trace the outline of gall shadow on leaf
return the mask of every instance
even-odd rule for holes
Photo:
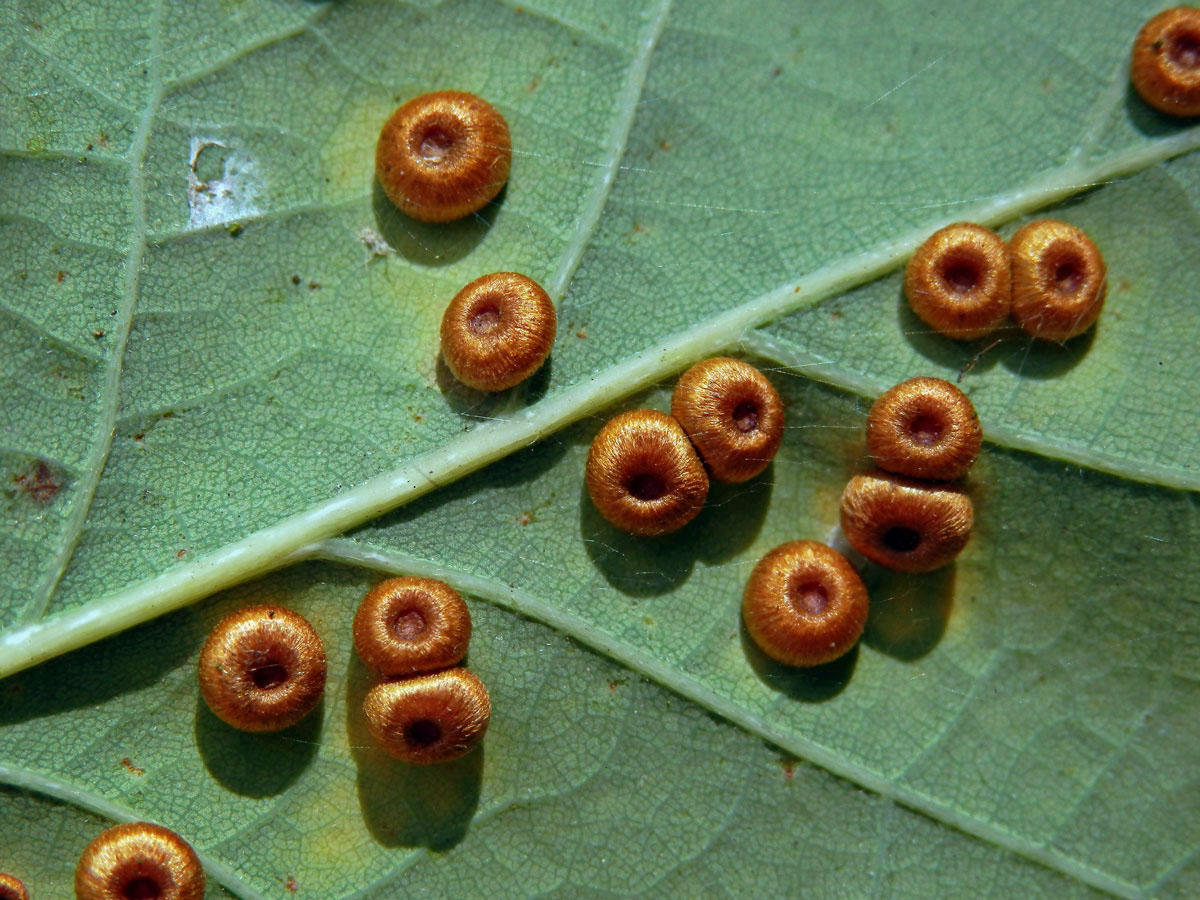
[[[120,696],[160,684],[185,660],[193,659],[203,638],[200,620],[193,610],[181,610],[10,676],[0,683],[0,727],[52,716],[78,709],[100,706]],[[189,684],[195,685],[193,664]]]
[[[1063,343],[1034,339],[1023,335],[1024,339],[1020,349],[1004,354],[1004,365],[1014,374],[1027,378],[1042,380],[1052,379],[1067,373],[1083,360],[1090,350],[1101,325],[1098,321],[1084,333]]]
[[[923,657],[936,647],[944,634],[953,605],[955,578],[955,563],[930,573],[918,574],[895,573],[875,567],[867,576],[870,605],[863,641],[873,649],[900,660],[913,661]]]
[[[1138,94],[1131,81],[1128,81],[1126,87],[1123,107],[1128,121],[1135,130],[1149,138],[1164,138],[1172,136],[1198,123],[1197,117],[1173,117],[1152,108]]]
[[[320,743],[324,714],[324,698],[301,722],[280,732],[261,734],[239,731],[217,718],[198,693],[195,706],[194,731],[197,747],[206,769],[224,788],[243,796],[258,798],[273,796],[283,792],[303,774],[315,758]]]
[[[448,223],[428,223],[417,220],[401,212],[387,196],[379,182],[375,178],[372,193],[372,205],[377,230],[394,250],[411,263],[433,267],[445,266],[458,261],[474,249],[491,230],[506,195],[507,187],[479,213]]]
[[[773,465],[751,481],[740,484],[712,483],[703,509],[694,520],[676,532],[658,537],[640,537],[618,530],[601,515],[590,498],[585,481],[581,486],[580,534],[592,562],[611,586],[629,596],[645,597],[662,595],[678,587],[688,579],[697,560],[712,564],[728,561],[754,542],[764,523],[773,487]]]
[[[764,524],[769,507],[774,484],[774,462],[762,473],[749,481],[739,484],[711,483],[704,511],[683,530],[690,530],[698,543],[698,557],[706,563],[715,564],[729,561],[753,544]]]
[[[581,486],[580,511],[580,535],[591,562],[613,588],[628,596],[647,597],[663,595],[683,584],[691,574],[699,549],[688,525],[674,533],[655,537],[640,537],[618,530],[600,514],[593,503],[584,482]]]
[[[447,405],[456,414],[465,418],[491,419],[505,404],[508,398],[508,392],[491,393],[472,388],[458,380],[451,371],[439,349],[435,362],[435,375],[437,386]]]
[[[973,341],[959,341],[945,336],[934,330],[913,313],[901,285],[898,295],[897,316],[902,335],[912,348],[926,359],[951,372],[962,372],[969,363],[971,372],[982,373],[997,365],[998,357],[992,352],[987,352],[990,346],[997,338],[1005,335],[1007,331],[1001,330],[992,335]],[[912,377],[926,373],[912,373]],[[1013,334],[1021,333],[1014,330]]]
[[[535,373],[523,382],[505,391],[487,392],[474,389],[460,382],[453,374],[439,350],[435,362],[435,376],[438,388],[450,409],[462,417],[488,419],[503,411],[510,412],[510,407],[524,408],[537,402],[544,397],[550,385],[552,370],[552,360],[548,359]]]
[[[359,801],[365,824],[379,845],[391,847],[425,847],[437,851],[447,850],[457,845],[466,835],[478,807],[486,741],[464,756],[449,762],[425,766],[412,765],[393,758],[376,744],[368,729],[363,711],[363,700],[374,682],[373,676],[356,656],[351,659],[346,676],[346,724],[349,744],[358,769],[357,782]]]
[[[739,615],[740,637],[744,653],[755,675],[769,688],[800,702],[819,703],[833,699],[848,685],[856,665],[859,651],[857,644],[848,652],[838,659],[820,666],[806,668],[786,666],[768,657],[753,640],[745,626],[744,620]]]

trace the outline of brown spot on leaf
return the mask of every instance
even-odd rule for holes
[[[145,775],[145,769],[135,765],[130,757],[123,757],[120,762],[121,766],[131,774],[139,777]]]
[[[67,274],[64,270],[60,270],[56,272],[56,277],[55,279],[57,283],[62,283],[65,279]]]
[[[13,480],[18,485],[20,490],[36,503],[44,505],[50,503],[56,496],[62,486],[48,465],[44,462],[39,461],[34,469],[28,472],[15,476]]]
[[[299,885],[293,877],[289,875],[285,883],[285,887],[289,892],[296,893],[299,889]]]
[[[777,760],[786,781],[790,782],[793,778],[797,761],[795,757],[781,757]]]

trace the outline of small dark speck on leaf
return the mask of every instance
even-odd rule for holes
[[[61,283],[65,280],[67,272],[60,270],[56,272],[56,277],[55,279],[57,283]]]
[[[526,526],[535,522],[536,518],[534,511],[530,510],[521,513],[516,520],[519,525]]]
[[[576,337],[579,339],[586,339],[587,333],[585,329],[581,329],[576,332]]]
[[[313,281],[308,282],[308,290],[318,290],[323,286],[319,282]]]
[[[98,330],[100,329],[92,331],[92,335],[96,340],[103,338],[105,334],[105,330]]]
[[[301,281],[302,281],[301,277],[297,274],[293,274],[290,279],[293,285],[300,285]]]
[[[228,233],[231,238],[236,238],[240,236],[244,230],[241,224],[236,223],[228,227]]]
[[[133,762],[130,757],[124,757],[119,764],[134,776],[143,776],[145,773],[145,769],[137,766]]]
[[[664,152],[668,152],[672,149],[670,143],[663,139],[660,143],[660,147]]]
[[[177,553],[177,558],[181,558],[186,555],[187,551],[186,549],[180,549]]]
[[[772,77],[778,77],[783,72],[782,67],[776,65],[771,73]]]
[[[288,876],[285,886],[288,891],[294,893],[299,890],[299,885],[292,876]]]
[[[778,762],[786,780],[790,782],[793,778],[798,759],[791,757],[779,757]]]

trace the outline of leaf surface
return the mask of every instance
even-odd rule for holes
[[[721,3],[317,3],[288,0],[84,4],[45,0],[0,9],[0,280],[3,498],[0,670],[79,648],[0,683],[0,842],[40,896],[66,892],[71,861],[105,818],[161,820],[193,842],[220,888],[241,897],[736,895],[1186,898],[1200,893],[1198,621],[1195,601],[1200,370],[1194,351],[1200,129],[1153,115],[1126,86],[1127,47],[1151,8],[1078,2],[955,10],[931,2]],[[903,377],[961,375],[991,440],[970,478],[979,524],[955,566],[919,579],[870,574],[873,614],[862,646],[843,662],[808,674],[769,664],[743,634],[737,607],[747,571],[768,548],[792,538],[830,539],[843,483],[865,463],[862,429],[870,398]],[[618,533],[596,514],[582,487],[582,463],[595,430],[620,407],[667,407],[674,374],[696,358],[733,350],[767,368],[788,405],[785,445],[765,475],[741,487],[714,486],[706,511],[679,535],[649,542]],[[1091,233],[1110,265],[1108,305],[1095,331],[1060,348],[1018,337],[960,345],[930,333],[909,313],[900,291],[904,258],[935,227],[965,217],[1010,231],[1047,209]],[[358,710],[370,679],[353,655],[348,626],[359,597],[384,571],[442,576],[469,596],[476,627],[468,663],[490,687],[496,715],[482,751],[433,770],[409,771],[373,747]],[[371,180],[374,143],[381,121],[407,97],[444,86],[479,92],[509,119],[516,149],[509,186],[479,217],[447,226],[425,226],[398,215]],[[301,610],[326,638],[331,677],[318,714],[281,736],[243,736],[218,723],[197,698],[194,664],[206,632],[227,610],[268,599]],[[559,334],[549,365],[527,385],[493,398],[458,387],[436,359],[440,312],[462,283],[500,269],[542,280],[559,306]],[[96,644],[91,641],[174,608],[180,611]]]

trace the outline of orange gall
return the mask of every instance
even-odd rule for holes
[[[512,154],[511,139],[506,121],[496,109],[476,95],[458,91],[441,91],[415,97],[396,110],[383,126],[376,148],[376,173],[383,190],[398,208],[419,221],[438,223],[456,220],[478,211],[498,195],[508,178]]]

